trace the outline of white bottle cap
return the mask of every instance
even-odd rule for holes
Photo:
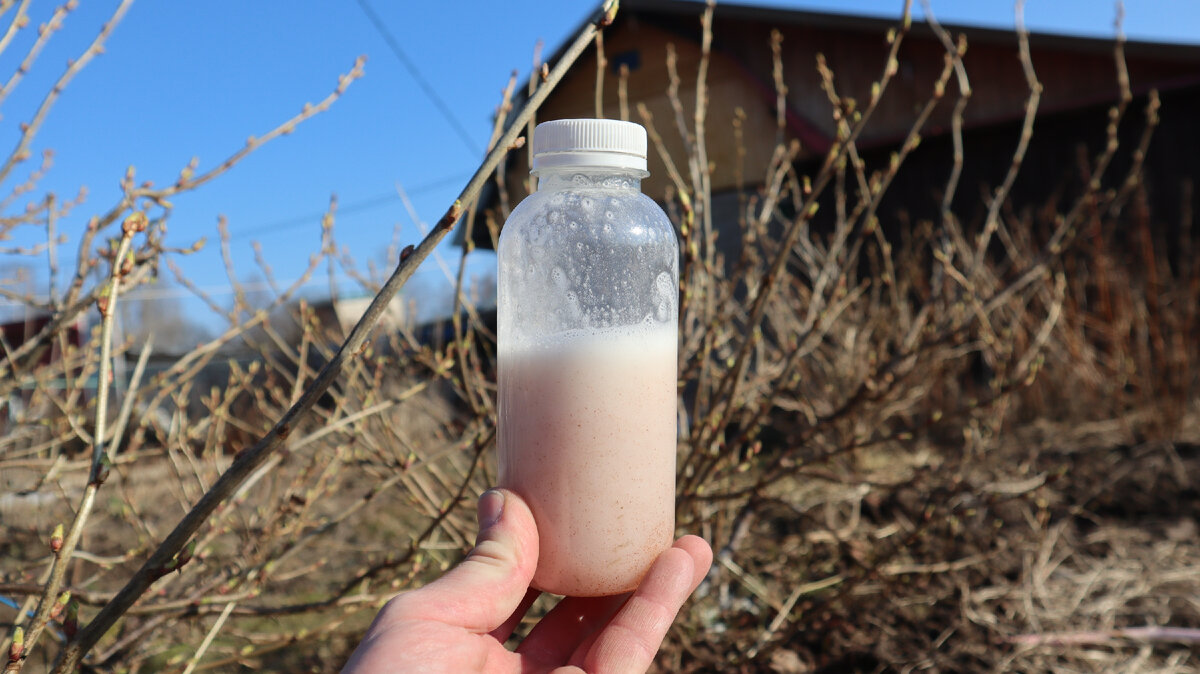
[[[592,119],[567,119],[543,122],[536,126],[533,143],[533,171],[558,167],[608,167],[646,171],[647,137],[645,129],[640,124],[616,120]]]

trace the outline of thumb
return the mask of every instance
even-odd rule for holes
[[[508,490],[492,489],[482,494],[478,506],[479,534],[474,548],[461,563],[438,579],[420,589],[398,597],[394,602],[392,619],[409,620],[428,620],[457,626],[475,633],[488,633],[502,625],[517,608],[525,595],[536,568],[538,555],[538,535],[530,509],[518,495]]]

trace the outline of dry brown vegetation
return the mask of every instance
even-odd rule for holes
[[[812,167],[794,164],[795,146],[780,145],[768,167],[747,167],[736,260],[717,245],[705,170],[704,65],[697,77],[697,109],[676,102],[676,120],[641,118],[655,139],[680,133],[688,154],[669,158],[675,188],[666,201],[681,238],[681,402],[690,424],[679,442],[678,525],[713,542],[718,562],[674,628],[660,658],[660,671],[1200,671],[1200,503],[1194,482],[1200,474],[1200,318],[1200,264],[1192,258],[1190,221],[1170,243],[1154,233],[1136,158],[1121,176],[1107,173],[1115,156],[1137,154],[1115,140],[1132,103],[1117,42],[1113,77],[1122,91],[1101,153],[1085,158],[1083,189],[1036,213],[1006,208],[1011,177],[995,188],[982,223],[964,224],[951,207],[960,164],[947,156],[942,217],[898,230],[881,226],[880,200],[920,138],[927,111],[915,118],[910,138],[880,167],[867,166],[854,142],[889,89],[909,23],[905,10],[871,99],[853,102],[838,92],[834,74],[818,62],[839,134],[832,150]],[[438,337],[393,330],[366,336],[383,306],[463,210],[458,204],[386,282],[360,272],[364,286],[382,298],[346,341],[285,288],[262,310],[249,310],[241,294],[223,334],[156,369],[153,344],[114,343],[108,319],[79,347],[66,329],[85,313],[110,318],[121,296],[192,245],[163,238],[172,195],[215,177],[257,146],[331,104],[361,70],[358,63],[330,98],[202,174],[193,165],[170,188],[143,187],[127,175],[121,202],[93,218],[78,247],[75,281],[46,301],[0,290],[53,319],[0,360],[0,594],[23,604],[20,613],[0,605],[0,619],[23,644],[8,664],[13,671],[81,657],[86,671],[335,670],[383,600],[436,576],[460,557],[473,541],[473,499],[493,481],[493,335],[470,301]],[[961,39],[943,32],[946,65],[927,107],[965,104],[970,87]],[[492,153],[463,195],[467,205],[528,119],[510,116],[507,98],[498,115]],[[45,248],[7,254],[44,256],[56,246],[52,223],[68,205],[48,196],[44,208],[0,220],[0,233],[20,227],[50,228]],[[1013,176],[1034,134],[1040,83],[1020,32],[1029,90],[1025,132],[1014,151]],[[339,265],[332,207],[312,267]],[[588,29],[543,85],[546,91],[592,37]],[[114,358],[131,371],[118,388],[107,385]],[[1144,140],[1153,133],[1157,96],[1148,97]],[[735,127],[720,133],[776,132]]]

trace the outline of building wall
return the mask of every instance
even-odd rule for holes
[[[692,179],[686,160],[685,144],[668,94],[669,78],[667,63],[668,43],[675,45],[677,71],[680,77],[679,96],[689,134],[693,133],[697,74],[701,53],[699,44],[672,34],[646,22],[632,21],[606,35],[605,52],[610,65],[603,73],[603,117],[620,119],[618,63],[632,63],[628,78],[629,120],[645,124],[637,109],[637,102],[644,103],[652,118],[652,123],[685,184],[690,188]],[[741,166],[762,167],[768,163],[777,140],[773,132],[762,133],[775,128],[774,113],[764,102],[775,94],[758,86],[733,59],[715,52],[708,71],[709,105],[707,116],[709,162],[712,167],[711,184],[716,191],[735,188],[739,183],[739,149],[732,127],[740,109],[745,115],[742,124],[746,131]],[[596,58],[594,50],[584,55],[539,111],[539,120],[595,116]],[[651,175],[643,184],[643,192],[662,199],[672,181],[660,153],[652,143],[647,164]],[[528,152],[510,154],[508,188],[513,204],[527,193],[524,185],[528,174]],[[754,184],[761,182],[761,168],[745,177],[740,182]]]

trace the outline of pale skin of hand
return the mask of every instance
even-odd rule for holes
[[[383,607],[344,669],[342,674],[380,674],[396,672],[463,673],[579,673],[596,674],[646,672],[678,610],[703,579],[713,561],[709,543],[695,536],[684,536],[659,557],[634,593],[612,597],[563,599],[533,629],[514,652],[503,645],[539,593],[529,587],[537,563],[538,539],[533,517],[526,503],[513,492],[491,489],[479,501],[480,532],[474,549],[463,562],[429,585],[393,598]]]

